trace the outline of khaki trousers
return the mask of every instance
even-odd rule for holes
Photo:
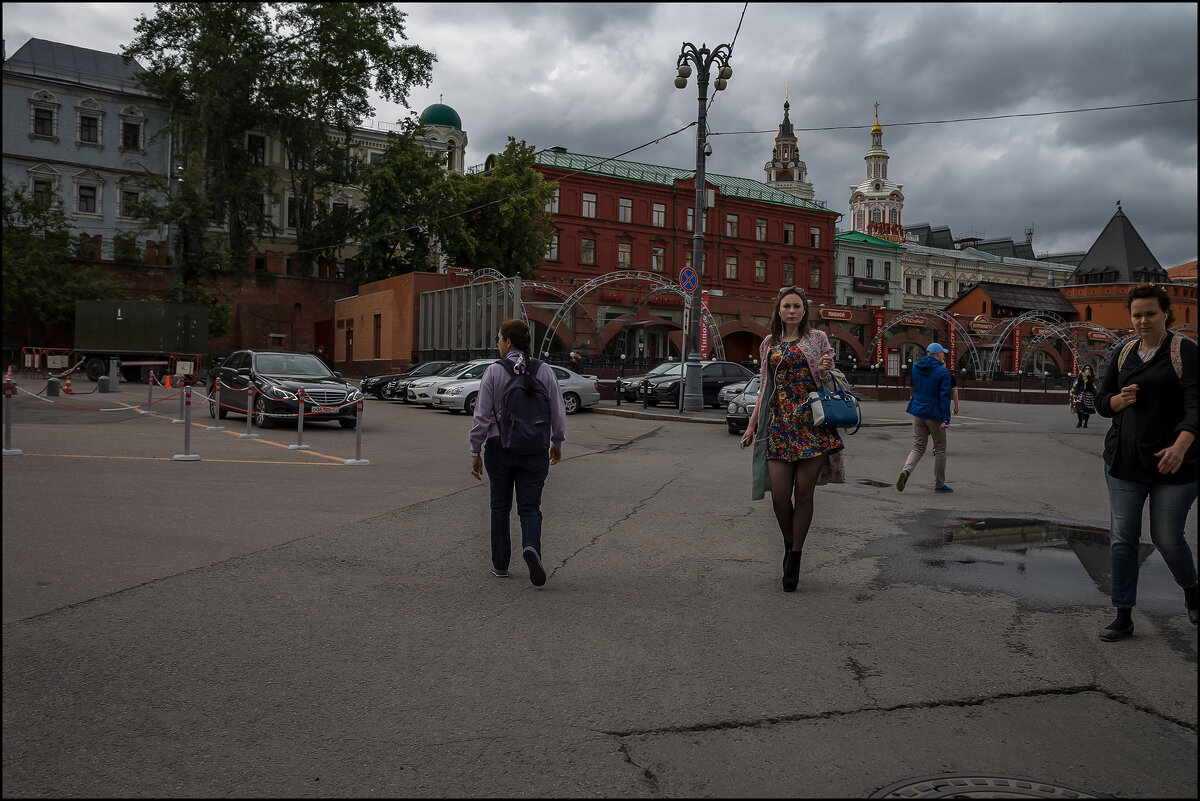
[[[946,449],[946,429],[941,428],[941,423],[937,420],[913,417],[913,447],[908,456],[904,468],[911,476],[919,462],[925,453],[928,439],[932,437],[934,449],[934,475],[935,487],[945,485]]]

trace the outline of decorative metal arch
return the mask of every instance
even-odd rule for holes
[[[571,296],[561,304],[558,311],[547,327],[539,352],[544,356],[548,355],[550,342],[559,325],[565,321],[567,314],[572,312],[582,299],[593,291],[609,284],[624,281],[641,281],[649,283],[655,287],[651,294],[664,291],[672,292],[684,299],[685,312],[691,313],[691,296],[675,284],[654,273],[635,271],[617,271],[594,278],[579,286]],[[707,310],[702,310],[704,315],[703,319],[708,331],[717,357],[722,360],[726,357],[716,321]]]
[[[939,309],[927,308],[921,309],[908,310],[896,315],[875,334],[866,352],[873,355],[884,336],[900,325],[902,320],[912,315],[931,315],[957,328],[962,333],[958,344],[966,344],[971,354],[974,368],[977,372],[982,370],[982,358],[976,348],[970,331],[966,328],[953,316]]]
[[[1120,339],[1112,330],[1091,322],[1077,322],[1069,323],[1065,322],[1050,327],[1033,337],[1030,341],[1029,346],[1017,369],[1022,369],[1026,358],[1034,352],[1046,339],[1059,338],[1067,344],[1072,354],[1073,361],[1079,361],[1081,355],[1078,340],[1074,335],[1077,329],[1085,329],[1102,333],[1110,340],[1116,341]]]
[[[1039,310],[1032,310],[1014,318],[1009,319],[1005,324],[995,327],[985,336],[993,342],[991,357],[989,361],[987,373],[993,374],[1000,368],[1001,350],[1000,345],[1005,341],[1015,326],[1035,322],[1043,322],[1052,327],[1066,323],[1064,319],[1056,313]],[[1015,369],[1020,369],[1018,365]]]

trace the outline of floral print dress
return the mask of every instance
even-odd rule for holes
[[[840,451],[844,446],[835,429],[814,426],[812,412],[810,408],[799,409],[807,400],[808,394],[818,389],[799,341],[773,343],[768,353],[769,367],[775,375],[773,405],[767,437],[767,459],[794,462]]]

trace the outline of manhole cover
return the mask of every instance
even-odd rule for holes
[[[857,478],[853,481],[859,485],[877,487],[887,487],[892,485],[890,483],[864,478]]]
[[[973,774],[942,774],[932,776],[901,781],[883,788],[872,794],[869,798],[1099,798],[1106,797],[1071,788],[1055,783],[1022,777],[1008,776],[981,776]]]

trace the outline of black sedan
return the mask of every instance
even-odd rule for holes
[[[329,369],[323,361],[313,354],[300,352],[244,350],[234,352],[209,374],[207,387],[209,412],[214,419],[224,419],[229,411],[241,414],[253,414],[255,426],[268,429],[283,419],[295,420],[301,408],[302,393],[305,421],[336,421],[345,429],[355,428],[357,402],[363,397],[361,392]],[[219,406],[215,390],[217,379],[220,383]],[[247,402],[251,386],[253,390],[252,405]]]
[[[755,373],[743,366],[734,362],[724,361],[701,361],[701,375],[703,402],[705,406],[720,407],[719,392],[727,384],[747,381],[754,377]],[[686,364],[672,364],[673,369],[660,375],[649,375],[637,386],[639,401],[645,392],[647,405],[655,406],[659,403],[677,405],[684,380]]]
[[[451,363],[447,361],[429,361],[416,364],[401,372],[395,373],[370,376],[361,380],[359,386],[364,396],[372,396],[379,399],[395,399],[393,398],[385,398],[384,391],[389,383],[398,379],[430,375]]]

